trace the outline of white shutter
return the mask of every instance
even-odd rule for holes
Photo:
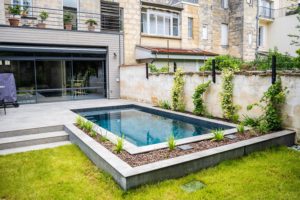
[[[202,39],[207,40],[208,38],[208,29],[207,25],[203,25],[202,32]]]
[[[227,46],[228,44],[228,25],[226,24],[222,24],[221,27],[221,45],[223,46]]]

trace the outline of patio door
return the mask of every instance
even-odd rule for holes
[[[58,101],[65,100],[71,100],[72,98],[71,92],[67,89],[71,88],[72,73],[72,69],[70,61],[65,61],[61,60],[59,61],[36,61],[36,67],[37,97],[37,101],[40,102]]]

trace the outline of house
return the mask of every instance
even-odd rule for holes
[[[98,0],[0,0],[0,73],[10,72],[14,73],[18,94],[18,101],[21,103],[30,103],[99,98],[119,98],[119,67],[123,61],[123,34],[120,30],[121,22],[119,3],[115,2]]]
[[[210,57],[220,54],[228,54],[249,61],[254,59],[257,55],[266,53],[269,49],[279,45],[280,41],[282,42],[278,37],[288,32],[282,30],[283,22],[276,24],[278,18],[288,15],[286,12],[293,2],[286,0],[276,0],[272,1],[266,0],[213,0],[209,1],[205,0],[135,0],[125,1],[119,0],[120,4],[124,11],[124,40],[125,56],[124,65],[131,65],[149,62],[154,64],[160,67],[167,66],[171,67],[175,65],[183,68],[187,71],[197,71],[202,64]],[[284,46],[290,46],[287,41]],[[295,26],[290,23],[289,27]]]

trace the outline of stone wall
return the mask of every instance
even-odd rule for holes
[[[0,24],[5,24],[5,11],[4,0],[0,0]]]
[[[148,81],[146,77],[145,65],[137,65],[135,66],[125,66],[120,68],[120,76],[121,98],[128,99],[155,104],[157,104],[159,100],[166,100],[171,101],[171,91],[173,83],[173,74],[171,73],[156,75],[150,73]],[[271,84],[271,78],[270,74],[260,73],[241,73],[235,75],[234,82],[234,104],[238,105],[242,108],[238,111],[240,116],[248,115],[255,118],[261,114],[261,111],[258,107],[251,111],[247,111],[247,106],[259,101],[263,94]],[[287,96],[287,101],[284,107],[284,125],[288,128],[296,129],[300,140],[300,74],[293,75],[289,74],[284,74],[282,77],[283,86],[288,88],[289,92]],[[185,93],[185,98],[186,110],[192,112],[194,108],[192,98],[196,86],[211,79],[211,75],[200,72],[195,73],[186,73],[185,78],[185,85],[184,89]],[[220,102],[221,82],[221,76],[218,74],[216,78],[216,83],[211,85],[204,97],[207,108],[209,113],[216,117],[222,117],[222,111]]]

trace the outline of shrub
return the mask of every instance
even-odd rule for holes
[[[86,20],[85,24],[88,24],[89,26],[98,25],[96,21],[97,20],[91,19],[87,19],[89,20]]]
[[[42,11],[39,15],[40,18],[42,23],[45,21],[46,21],[49,16],[48,12],[46,11]]]
[[[77,116],[76,121],[77,122],[75,122],[78,127],[82,129],[84,128],[85,121],[81,116]]]
[[[245,118],[243,122],[242,122],[244,126],[257,127],[259,124],[261,119],[259,118],[252,118],[248,116],[245,116]]]
[[[83,128],[85,132],[86,131],[87,133],[91,133],[93,129],[93,123],[89,121],[86,121]]]
[[[241,123],[237,126],[237,131],[240,133],[244,133],[245,131],[244,125],[245,124]]]
[[[195,94],[194,92],[192,99],[193,97],[193,102],[195,107],[194,112],[197,115],[206,115],[207,113],[206,106],[204,105],[203,96],[203,95],[206,91],[207,90],[211,83],[211,81],[208,81],[208,82],[198,85],[196,89],[195,90]]]
[[[13,6],[9,6],[7,9],[9,13],[9,14],[13,15],[14,18],[16,15],[20,15],[21,13],[21,6],[19,5],[11,5]]]
[[[124,136],[123,134],[121,138],[120,136],[117,140],[117,144],[116,144],[114,149],[116,153],[120,153],[123,149],[124,143]]]
[[[258,57],[253,61],[248,64],[250,64],[252,69],[259,70],[267,70],[271,69],[272,57],[275,56],[276,56],[276,67],[278,70],[293,69],[295,68],[300,69],[300,64],[298,61],[297,57],[295,58],[291,57],[288,53],[284,54],[280,53],[277,48],[272,49],[274,50],[270,49],[267,56],[260,56]]]
[[[255,128],[259,133],[264,134],[268,133],[270,131],[268,123],[266,120],[261,120],[259,124],[260,125]]]
[[[169,72],[169,67],[167,66],[165,66],[161,68],[160,69],[156,67],[157,66],[151,63],[147,66],[149,67],[151,73],[164,73]]]
[[[222,55],[212,58],[208,59],[205,63],[205,64],[198,69],[201,71],[208,71],[212,70],[212,60],[215,59],[216,66],[216,70],[218,70],[220,71],[224,69],[231,69],[235,71],[239,71],[242,64],[242,60],[231,56],[229,55]]]
[[[220,141],[224,140],[224,131],[220,129],[216,130],[213,130],[212,133],[213,133],[213,137],[212,141]]]
[[[178,68],[176,72],[174,78],[172,92],[172,109],[176,111],[183,111],[185,110],[184,97],[184,86],[185,82],[183,77],[184,75],[182,69]]]
[[[171,107],[170,103],[166,100],[161,100],[163,101],[159,101],[158,104],[159,107],[165,109],[170,110],[171,108]]]
[[[233,70],[227,69],[223,69],[222,74],[222,84],[221,101],[221,105],[223,112],[223,117],[226,119],[234,121],[232,122],[237,122],[239,118],[238,113],[237,115],[238,107],[233,104],[233,82],[234,74]]]
[[[253,106],[257,106],[261,107],[264,112],[264,114],[260,117],[260,121],[264,121],[263,125],[261,125],[261,122],[255,125],[257,126],[267,126],[268,131],[273,131],[280,130],[282,126],[282,119],[281,110],[283,103],[284,105],[287,89],[282,87],[281,77],[278,77],[276,82],[268,88],[268,89],[264,94],[259,103],[253,104],[248,106],[248,110],[252,110]]]
[[[93,130],[89,132],[91,137],[96,137],[97,136],[97,132],[94,130]]]
[[[171,134],[168,139],[168,146],[170,151],[174,150],[176,147],[176,143],[175,138],[173,134]]]

